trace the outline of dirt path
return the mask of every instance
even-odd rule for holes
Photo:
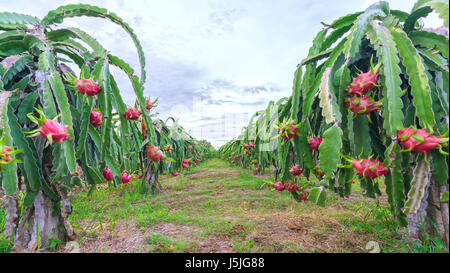
[[[214,159],[197,167],[189,174],[175,178],[163,175],[161,182],[164,188],[164,192],[155,196],[139,194],[137,182],[118,189],[113,188],[98,190],[90,198],[80,194],[73,197],[74,207],[73,222],[81,236],[79,240],[79,252],[195,252],[199,253],[228,252],[366,252],[365,247],[366,243],[372,240],[377,240],[372,233],[352,228],[360,219],[355,214],[355,209],[361,206],[363,201],[359,194],[343,201],[336,196],[330,196],[326,207],[319,207],[309,202],[295,202],[289,194],[276,192],[266,183],[271,181],[267,176],[256,177],[248,170],[228,166],[226,162]],[[70,251],[70,247],[59,251],[66,252]]]

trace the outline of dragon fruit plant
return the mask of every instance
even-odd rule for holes
[[[139,131],[136,124],[123,115],[127,109],[115,80],[109,69],[112,65],[124,71],[131,82],[138,101],[137,107],[145,124],[149,145],[156,145],[155,131],[147,110],[143,93],[143,86],[146,76],[143,50],[132,28],[115,14],[94,6],[80,4],[62,6],[50,12],[41,19],[24,14],[0,12],[0,65],[0,143],[1,185],[5,192],[4,201],[6,213],[5,237],[12,241],[14,248],[32,250],[49,246],[51,237],[65,242],[77,238],[68,218],[72,210],[67,193],[75,186],[86,186],[94,190],[98,184],[110,181],[115,187],[122,184],[122,172],[131,173],[139,168],[138,147],[142,147],[142,140],[131,136]],[[138,77],[132,67],[118,57],[111,54],[87,32],[73,27],[55,27],[67,18],[81,16],[106,18],[123,28],[132,40],[138,52],[140,72]],[[79,67],[79,76],[66,63],[68,59]],[[24,194],[25,199],[18,198]]]
[[[419,0],[409,12],[391,10],[387,1],[378,1],[363,11],[356,12],[337,19],[328,24],[316,35],[307,56],[297,67],[294,74],[292,95],[277,102],[270,102],[266,110],[258,111],[242,134],[245,141],[245,135],[256,134],[256,147],[265,145],[265,149],[258,149],[254,155],[260,162],[275,167],[275,179],[278,190],[286,182],[292,181],[292,175],[289,171],[294,163],[299,164],[306,180],[313,174],[321,180],[309,190],[308,200],[322,206],[326,205],[327,191],[332,191],[343,197],[351,195],[355,174],[359,179],[365,196],[376,199],[382,194],[387,194],[392,215],[401,226],[407,227],[412,239],[421,239],[420,230],[425,230],[430,236],[440,236],[442,241],[449,245],[448,202],[441,200],[442,196],[448,195],[449,179],[448,163],[449,105],[449,59],[448,36],[445,32],[425,28],[419,21],[434,11],[443,19],[444,27],[448,29],[448,3],[444,1]],[[272,136],[273,122],[284,125],[278,127],[283,140],[271,145],[267,144]],[[310,135],[321,136],[322,140],[317,153],[310,148],[308,139]],[[240,141],[234,139],[218,150],[225,155]],[[386,185],[384,193],[379,186],[380,182]],[[351,158],[355,160],[348,167],[347,160]]]
[[[322,189],[311,189],[308,199],[324,206],[328,189],[342,196],[350,195],[354,177],[358,177],[366,196],[376,198],[382,193],[379,184],[384,182],[392,214],[400,225],[407,227],[412,237],[418,239],[421,220],[425,223],[423,229],[434,236],[438,234],[431,221],[435,223],[442,239],[448,246],[448,219],[448,203],[441,202],[441,196],[448,191],[448,128],[448,37],[425,28],[416,22],[433,11],[439,13],[448,29],[448,2],[436,6],[433,1],[417,1],[410,13],[390,9],[387,2],[381,1],[370,6],[364,11],[351,14],[333,21],[318,33],[308,55],[296,69],[292,96],[291,117],[294,123],[300,123],[297,143],[280,146],[281,181],[290,181],[289,167],[292,162],[298,161],[306,177],[317,168],[323,175],[319,183]],[[304,139],[311,132],[324,138],[318,149],[319,153],[317,157],[308,149],[302,149],[309,141]]]

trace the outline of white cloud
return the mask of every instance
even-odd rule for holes
[[[330,23],[341,16],[365,9],[376,1],[324,1],[310,0],[306,1],[286,0],[282,1],[264,0],[231,0],[195,1],[173,0],[158,1],[138,0],[129,1],[115,0],[82,2],[100,6],[117,14],[134,29],[143,46],[146,58],[147,82],[145,86],[145,95],[160,98],[157,110],[163,117],[167,117],[174,106],[182,104],[191,110],[191,114],[181,113],[181,125],[195,133],[197,127],[220,126],[220,119],[224,116],[245,112],[252,114],[257,110],[265,108],[269,100],[277,100],[291,93],[293,74],[297,64],[306,56],[315,34],[323,28],[320,22]],[[63,25],[80,27],[99,40],[111,53],[120,57],[132,65],[139,76],[138,58],[135,48],[125,31],[109,21],[96,18],[74,18],[65,20]],[[32,15],[42,18],[50,10],[55,9],[57,4],[79,3],[81,1],[66,1],[36,0],[34,1],[5,1],[0,3],[0,11],[13,11]],[[131,86],[126,77],[117,70],[113,70],[126,103],[133,104],[135,99]],[[416,0],[389,0],[391,9],[398,9],[409,12]],[[200,115],[209,119],[202,120],[193,110],[193,97],[200,97],[210,103],[202,108]],[[208,131],[204,136],[218,145],[223,143],[224,139],[231,139],[232,134],[220,135]],[[436,27],[442,24],[442,20],[432,13],[425,22],[427,26]],[[254,87],[265,87],[262,92],[254,94],[248,92]],[[246,125],[243,120],[238,126]],[[219,131],[218,127],[212,131]]]

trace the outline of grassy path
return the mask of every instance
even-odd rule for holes
[[[374,240],[387,247],[398,239],[390,231],[391,222],[383,219],[388,213],[388,208],[381,206],[375,206],[375,202],[364,200],[359,193],[343,200],[334,195],[330,196],[326,207],[319,207],[310,202],[296,203],[287,192],[280,193],[272,190],[265,182],[270,182],[270,177],[256,176],[249,170],[229,166],[227,162],[217,159],[213,159],[195,168],[188,174],[183,174],[178,177],[162,176],[161,181],[165,191],[157,195],[146,195],[139,193],[138,180],[117,188],[104,186],[88,197],[87,191],[75,194],[72,200],[74,209],[70,219],[80,235],[80,252],[368,252],[365,248],[367,242]]]

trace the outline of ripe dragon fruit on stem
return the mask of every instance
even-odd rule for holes
[[[76,88],[77,86],[78,93],[86,95],[88,97],[92,96],[96,96],[101,90],[101,87],[94,81],[90,79],[85,79],[81,80],[76,80],[75,82]]]
[[[151,98],[145,98],[145,102],[146,106],[144,107],[148,110],[150,110],[158,105],[156,103],[158,99],[157,97],[152,103],[150,99]]]
[[[296,165],[294,166],[290,169],[290,173],[294,176],[298,176],[302,174],[303,170],[302,171],[299,165]]]
[[[12,155],[17,154],[23,152],[23,150],[15,150],[15,147],[13,146],[10,147],[10,146],[5,145],[6,139],[5,141],[5,137],[1,137],[0,140],[0,171],[2,168],[2,164],[9,164],[13,162],[22,163],[22,161],[12,157]]]
[[[309,196],[309,192],[307,191],[300,190],[300,193],[298,194],[298,198],[303,201],[307,201]]]
[[[158,147],[152,146],[148,146],[147,148],[148,158],[153,162],[159,162],[163,160],[164,158],[164,156],[162,152]]]
[[[4,145],[1,152],[0,150],[0,160],[6,162],[7,162],[11,161],[11,157],[9,153],[8,153],[11,149],[11,148],[5,145],[5,147]]]
[[[448,138],[445,138],[441,136],[435,136],[432,134],[427,132],[425,128],[421,129],[410,127],[398,131],[397,139],[401,144],[404,149],[408,151],[412,150],[413,151],[419,152],[425,155],[429,151],[438,148],[445,154],[441,149],[442,145],[448,142]]]
[[[279,127],[278,132],[281,137],[282,137],[283,141],[284,142],[292,140],[295,136],[298,136],[298,128],[300,125],[301,124],[296,124],[293,122],[288,122],[290,121],[286,122],[283,122]]]
[[[300,187],[294,183],[292,182],[285,182],[284,184],[284,188],[290,192],[295,192],[300,191]]]
[[[323,138],[319,137],[313,137],[308,139],[308,145],[311,150],[315,151],[319,151],[319,147],[323,140]]]
[[[374,86],[378,86],[376,84],[378,76],[378,70],[381,64],[382,63],[378,63],[374,68],[371,58],[371,66],[369,71],[364,73],[365,72],[361,72],[356,78],[355,77],[347,90],[347,95],[352,96],[362,96],[372,90]]]
[[[114,176],[109,167],[106,167],[103,172],[103,176],[107,181],[111,181],[113,180],[113,176]]]
[[[90,116],[90,122],[95,128],[101,125],[102,125],[102,114],[101,112],[96,110],[92,110]]]
[[[137,120],[141,114],[141,112],[139,110],[131,108],[128,108],[126,112],[124,114],[125,118],[129,120]]]
[[[39,109],[35,108],[35,109],[40,116],[39,119],[34,116],[32,112],[26,115],[32,122],[38,124],[39,128],[29,132],[25,133],[30,134],[29,137],[40,136],[47,139],[51,145],[54,142],[62,142],[67,139],[69,135],[68,133],[67,126],[61,124],[57,121],[58,115],[56,116],[54,120],[47,119],[44,114],[42,109],[39,105]]]
[[[383,176],[388,174],[388,170],[387,169],[382,162],[379,161],[375,159],[366,158],[364,159],[354,159],[350,162],[352,162],[352,167],[357,171],[357,175],[360,175],[366,178],[374,179],[380,176]]]
[[[381,107],[381,102],[375,102],[372,98],[364,96],[362,97],[352,96],[354,97],[349,97],[345,99],[345,106],[353,112],[356,116],[359,115],[368,115],[372,112],[376,110],[379,110],[380,105]]]
[[[127,184],[132,178],[132,175],[127,173],[128,172],[122,172],[121,176],[121,180],[123,184]]]
[[[276,190],[281,192],[281,190],[282,192],[285,188],[282,182],[275,182],[273,185]]]

